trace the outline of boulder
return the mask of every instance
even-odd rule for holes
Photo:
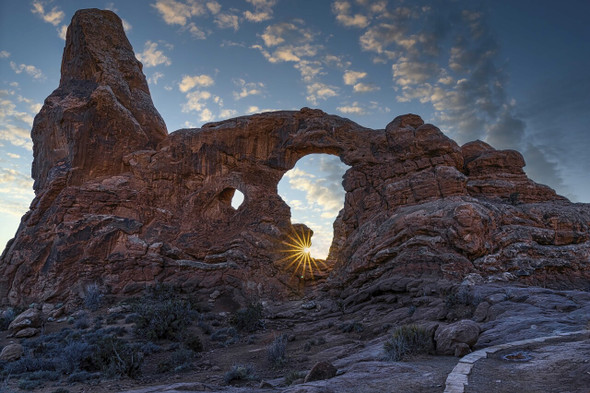
[[[20,359],[23,355],[24,351],[22,345],[17,343],[12,343],[5,346],[0,353],[0,360],[9,362],[14,361]]]
[[[476,322],[469,320],[462,320],[446,326],[439,326],[435,333],[434,338],[436,345],[436,353],[444,355],[449,355],[462,356],[469,352],[471,347],[476,343],[480,333],[480,326]]]
[[[322,361],[315,364],[306,376],[304,380],[305,383],[313,381],[329,379],[335,377],[338,370],[331,363],[326,361]]]
[[[37,328],[41,326],[42,322],[42,314],[38,309],[34,308],[29,308],[20,314],[9,324],[8,329],[9,333],[15,335],[21,330],[32,328]]]
[[[18,338],[27,338],[32,337],[40,333],[40,329],[31,327],[30,327],[19,330],[15,333],[14,333],[13,337]]]

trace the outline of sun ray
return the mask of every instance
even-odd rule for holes
[[[283,269],[288,270],[293,269],[293,276],[297,275],[301,279],[305,279],[308,275],[313,281],[315,278],[314,271],[321,270],[319,263],[325,268],[328,266],[321,260],[317,260],[311,256],[310,247],[311,249],[311,232],[306,232],[302,227],[300,232],[294,227],[292,233],[287,235],[288,240],[282,242],[284,248],[278,251],[288,254],[277,262],[281,264],[285,263],[286,265]]]

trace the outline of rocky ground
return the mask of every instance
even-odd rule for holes
[[[2,391],[81,392],[247,391],[322,392],[444,392],[446,378],[456,364],[459,356],[475,349],[512,341],[585,329],[590,318],[590,292],[560,291],[493,284],[471,285],[399,278],[396,286],[376,292],[359,291],[355,296],[334,299],[323,293],[310,294],[304,299],[281,302],[264,302],[246,307],[233,304],[219,291],[214,291],[206,298],[195,298],[173,287],[152,291],[140,298],[120,299],[102,297],[90,298],[76,310],[67,311],[53,305],[34,306],[24,312],[30,317],[19,319],[0,335],[4,358],[7,347],[23,349],[20,359],[2,360]],[[550,381],[559,381],[555,391],[581,392],[589,374],[588,356],[590,345],[587,339],[573,343],[553,343],[537,348],[523,348],[536,362],[509,362],[500,358],[505,352],[476,364],[467,391],[540,391]],[[408,354],[394,361],[383,345],[394,337],[399,326],[418,325],[426,334],[424,350]],[[314,382],[303,383],[314,366],[322,361],[332,365]],[[144,315],[159,323],[145,326]],[[15,338],[32,328],[34,336]]]

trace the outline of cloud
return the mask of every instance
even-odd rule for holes
[[[365,93],[380,90],[380,87],[372,84],[358,83],[356,83],[353,87],[353,91],[359,93]]]
[[[171,63],[170,59],[158,48],[158,43],[147,40],[144,46],[144,50],[140,53],[136,54],[137,59],[143,63],[147,67],[154,67],[163,64],[169,66]]]
[[[332,11],[336,16],[336,20],[341,24],[347,27],[351,27],[362,28],[366,27],[369,23],[369,19],[367,16],[360,14],[351,15],[351,4],[347,1],[335,1],[332,5]]]
[[[322,74],[322,63],[319,61],[305,60],[301,60],[293,66],[300,72],[303,82],[310,83],[314,80],[320,75]]]
[[[209,75],[204,74],[200,75],[191,76],[187,75],[184,75],[181,81],[178,86],[181,92],[186,92],[196,87],[205,87],[210,86],[214,84],[214,80]]]
[[[316,82],[306,86],[308,96],[305,98],[314,105],[318,105],[318,100],[325,100],[331,97],[337,96],[338,87],[328,85],[320,82]]]
[[[204,101],[209,100],[212,96],[210,92],[206,91],[201,91],[197,90],[197,91],[190,92],[186,94],[187,101],[182,107],[182,112],[186,113],[189,112],[194,111],[198,112],[202,111],[205,107]]]
[[[32,151],[32,141],[30,135],[30,128],[33,122],[33,116],[39,105],[28,99],[18,96],[17,99],[18,102],[27,104],[29,111],[22,111],[17,109],[17,105],[12,98],[15,97],[14,91],[4,90],[0,90],[0,141],[8,142],[14,146],[20,147]]]
[[[12,55],[10,53],[4,50],[0,51],[0,59],[4,58],[8,58]]]
[[[15,159],[19,159],[22,157],[19,155],[14,153],[8,152],[7,151],[6,155],[11,158]]]
[[[233,94],[234,99],[238,100],[253,95],[259,95],[263,94],[264,83],[260,82],[247,82],[243,79],[234,80],[234,84],[241,90],[239,91],[234,91]]]
[[[220,112],[219,117],[223,119],[225,119],[233,117],[238,113],[236,110],[232,109],[222,109]]]
[[[353,114],[362,115],[366,114],[365,109],[361,107],[359,103],[355,102],[351,105],[347,106],[343,106],[337,107],[337,110],[345,114]]]
[[[213,114],[212,113],[210,109],[204,108],[201,112],[199,116],[200,121],[206,122],[214,120]]]
[[[257,106],[250,106],[246,109],[246,113],[250,114],[259,112],[260,110],[261,109]]]
[[[207,9],[214,15],[219,13],[221,9],[221,5],[216,1],[208,1],[206,4]]]
[[[421,84],[434,78],[438,79],[439,72],[439,67],[436,63],[427,61],[412,60],[406,57],[401,57],[397,62],[392,65],[393,76],[396,84],[403,86]]]
[[[288,43],[292,45],[300,45],[309,43],[313,40],[314,34],[309,30],[304,28],[302,21],[297,20],[290,22],[283,22],[267,26],[261,36],[266,46],[271,47],[277,46],[284,43]]]
[[[44,21],[53,25],[58,26],[61,22],[65,16],[64,12],[58,9],[58,7],[53,7],[50,11],[46,11],[42,2],[38,0],[34,0],[32,4],[33,6],[32,10],[33,14],[38,14]]]
[[[4,168],[0,168],[0,188],[0,192],[7,192],[4,187],[6,184],[10,184],[18,189],[23,189],[28,191],[33,189],[32,188],[33,181],[29,175],[26,175],[14,169]]]
[[[33,181],[30,176],[14,169],[6,168],[0,168],[0,194],[2,194],[2,202],[0,205],[0,213],[7,214],[13,216],[20,217],[23,213],[27,211],[31,201],[34,197],[33,188]]]
[[[160,14],[167,24],[185,26],[192,16],[201,16],[207,14],[207,8],[200,2],[189,0],[186,2],[171,0],[159,0],[154,4],[152,5]]]
[[[67,25],[62,25],[57,29],[59,38],[63,39],[61,40],[66,40],[67,36]]]
[[[221,13],[216,16],[215,20],[215,24],[220,28],[233,28],[236,32],[239,28],[239,20],[237,15],[226,13]]]
[[[343,76],[344,83],[347,85],[354,85],[358,80],[366,77],[367,73],[366,72],[362,72],[346,70]]]
[[[190,22],[187,27],[192,36],[198,39],[206,39],[207,34],[198,27],[196,25],[194,22]]]
[[[273,15],[273,8],[277,2],[277,0],[245,0],[254,6],[255,10],[252,12],[248,10],[243,13],[245,19],[251,22],[259,23],[268,20],[272,19]]]
[[[148,78],[148,82],[151,84],[157,85],[159,80],[160,79],[164,77],[164,74],[160,72],[155,72]]]
[[[36,67],[32,65],[20,64],[20,65],[12,61],[11,60],[10,65],[11,67],[15,73],[20,74],[24,72],[29,75],[30,75],[35,79],[39,80],[40,79],[44,79],[45,77],[41,70]]]
[[[10,143],[15,146],[20,147],[32,151],[33,145],[30,135],[30,130],[22,127],[11,124],[4,124],[0,126],[0,141],[5,141]]]
[[[343,197],[342,186],[341,190],[335,189],[329,182],[324,179],[315,179],[305,176],[293,176],[289,178],[289,183],[292,188],[304,192],[309,206],[316,206],[320,208],[321,214],[326,215],[334,219],[341,209],[343,205]]]

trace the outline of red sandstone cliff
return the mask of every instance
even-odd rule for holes
[[[277,194],[277,182],[302,157],[311,153],[333,153],[352,168],[344,175],[345,204],[334,224],[335,235],[328,262],[332,269],[327,281],[315,282],[330,289],[353,288],[397,275],[426,275],[460,280],[472,272],[491,279],[518,280],[524,283],[560,287],[587,287],[590,281],[590,204],[572,204],[549,188],[529,180],[523,171],[524,159],[517,151],[499,151],[480,141],[460,146],[415,114],[397,117],[383,130],[370,130],[346,119],[317,110],[283,111],[237,118],[167,134],[164,123],[152,103],[146,81],[117,16],[109,11],[83,10],[76,13],[68,30],[60,86],[48,97],[33,125],[35,198],[18,231],[0,258],[0,303],[73,299],[82,293],[87,284],[96,283],[106,292],[117,294],[133,293],[154,281],[172,281],[196,290],[222,286],[240,296],[286,295],[302,287],[281,262],[281,243],[292,230],[289,208]],[[229,205],[235,189],[244,192],[245,202],[236,210]]]

